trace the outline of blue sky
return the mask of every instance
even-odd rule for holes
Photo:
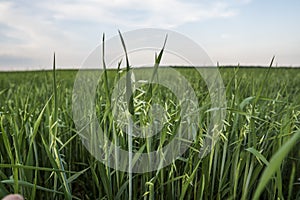
[[[53,52],[56,52],[58,65],[64,67],[74,67],[79,66],[92,50],[100,43],[102,32],[106,34],[108,38],[117,35],[118,28],[123,32],[141,28],[162,28],[176,31],[187,36],[202,46],[213,61],[222,64],[261,65],[267,65],[275,54],[278,65],[295,66],[300,66],[300,1],[296,0],[226,0],[204,0],[200,1],[194,0],[107,0],[53,0],[49,1],[25,0],[0,0],[0,69],[46,68],[51,66]]]

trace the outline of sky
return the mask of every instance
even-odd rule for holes
[[[95,47],[101,43],[103,32],[108,39],[117,35],[119,30],[125,32],[143,28],[160,28],[175,31],[188,37],[200,45],[206,52],[214,63],[218,62],[222,65],[268,65],[273,55],[275,56],[275,64],[279,66],[300,66],[300,1],[295,0],[200,0],[74,0],[0,0],[0,70],[14,70],[38,68],[43,69],[51,68],[53,52],[56,52],[57,63],[58,67],[78,67]]]

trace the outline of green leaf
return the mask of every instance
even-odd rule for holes
[[[255,149],[251,147],[252,148],[248,148],[245,150],[253,154],[257,159],[261,164],[260,160],[261,161],[264,163],[264,164],[268,166],[269,164],[269,163],[263,155]]]

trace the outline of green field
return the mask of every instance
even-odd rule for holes
[[[198,135],[184,155],[171,164],[158,171],[139,174],[133,173],[131,182],[128,173],[114,170],[97,161],[84,147],[72,119],[72,98],[73,84],[77,71],[56,71],[56,80],[54,84],[52,71],[23,72],[0,72],[0,198],[9,193],[20,193],[28,199],[128,199],[130,194],[135,199],[256,199],[260,193],[260,199],[300,199],[300,69],[283,68],[251,68],[219,68],[226,89],[227,107],[223,130],[219,141],[212,152],[202,159],[198,159],[202,140],[201,136],[206,135],[210,104],[207,87],[193,68],[175,68],[187,78],[196,92],[200,109],[199,116]],[[176,99],[166,88],[156,87],[156,95],[148,95],[143,91],[148,91],[150,86],[146,85],[134,94],[134,120],[141,124],[147,123],[147,108],[139,106],[140,101],[156,101],[166,108],[168,117],[160,135],[147,140],[141,139],[133,139],[133,151],[150,152],[172,139],[178,123],[180,106],[176,105]],[[112,90],[118,77],[116,71],[108,71],[108,87],[103,80],[99,82],[95,109],[101,126],[111,139],[116,134],[118,143],[124,149],[128,149],[128,136],[117,127],[109,111],[107,92]]]

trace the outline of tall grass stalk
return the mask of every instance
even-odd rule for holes
[[[119,30],[119,35],[121,40],[123,49],[125,53],[126,65],[126,101],[128,105],[128,112],[126,109],[127,115],[127,119],[128,125],[127,125],[128,145],[128,153],[129,163],[128,167],[129,181],[129,199],[131,200],[132,198],[132,151],[133,151],[132,146],[132,145],[133,125],[131,117],[134,115],[134,105],[133,100],[131,76],[132,74],[130,67],[128,55],[123,37],[120,31]]]

